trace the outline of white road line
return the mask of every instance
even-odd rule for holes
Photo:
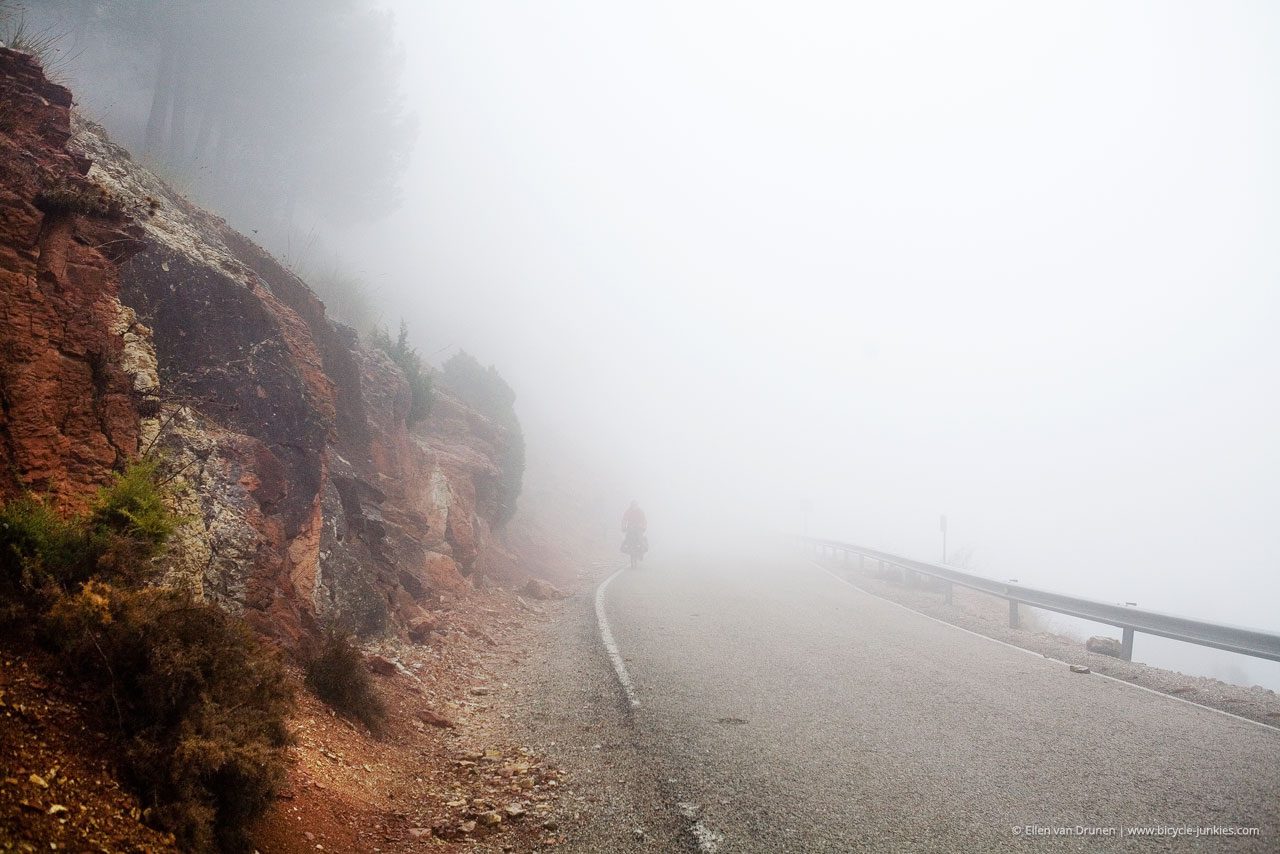
[[[598,586],[595,596],[595,607],[599,631],[602,642],[613,665],[616,675],[631,708],[638,708],[640,704],[636,696],[635,690],[609,625],[605,610],[605,593],[608,585],[625,570],[620,568],[607,578]]]
[[[808,560],[811,564],[838,581],[862,593],[945,626],[1012,649],[1034,657],[1057,662],[1069,666],[1069,662],[1033,651],[963,627],[938,618],[867,590],[838,575],[816,561]],[[1126,687],[1150,693],[1166,699],[1225,716],[1276,733],[1280,732],[1276,727],[1220,709],[1169,694],[1095,671],[1090,674],[1109,680]]]

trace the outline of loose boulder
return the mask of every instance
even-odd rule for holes
[[[1086,643],[1086,649],[1091,652],[1118,658],[1123,658],[1122,646],[1120,641],[1114,638],[1102,636],[1095,636],[1088,639]]]
[[[455,725],[454,721],[438,713],[426,708],[420,708],[415,713],[418,719],[426,724],[442,728],[453,728]]]
[[[533,599],[544,600],[563,599],[569,597],[568,593],[543,580],[531,577],[522,590],[523,594]]]

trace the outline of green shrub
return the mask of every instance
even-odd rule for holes
[[[67,33],[48,28],[36,28],[26,22],[25,9],[14,3],[0,2],[0,44],[7,48],[34,56],[39,62],[47,77],[57,83],[58,73],[69,59],[60,46]]]
[[[430,411],[433,391],[433,382],[431,376],[424,372],[417,372],[409,373],[408,377],[411,393],[411,406],[408,418],[410,423],[415,423],[426,418]]]
[[[460,351],[443,364],[442,382],[460,396],[462,400],[503,427],[506,434],[505,441],[499,449],[499,461],[501,472],[497,495],[498,515],[495,521],[498,526],[503,525],[513,517],[516,511],[525,467],[525,446],[521,426],[514,410],[515,392],[493,365],[484,368],[479,361],[464,351]]]
[[[268,808],[284,778],[289,734],[284,720],[293,696],[278,658],[258,642],[243,622],[213,606],[198,603],[182,592],[159,588],[127,591],[90,581],[74,596],[63,596],[44,619],[44,630],[68,670],[101,694],[101,707],[125,738],[125,774],[148,810],[148,821],[175,834],[185,851],[248,851],[246,828]]]
[[[429,413],[432,401],[433,383],[430,373],[424,366],[418,351],[408,343],[408,332],[407,325],[402,319],[397,338],[393,341],[385,328],[374,330],[372,337],[373,343],[385,352],[403,371],[411,391],[411,406],[408,418],[409,423],[415,423],[425,418]]]
[[[8,610],[6,623],[36,632],[56,651],[63,666],[99,694],[106,721],[122,736],[125,776],[147,807],[147,821],[174,833],[185,851],[246,850],[245,830],[269,805],[285,774],[286,717],[292,694],[279,660],[256,640],[243,621],[178,591],[162,588],[126,589],[112,583],[135,584],[144,579],[181,519],[171,512],[155,462],[138,462],[129,466],[100,491],[86,515],[64,517],[33,496],[24,497],[0,507],[0,590]]]
[[[181,520],[169,507],[168,498],[158,479],[158,464],[153,461],[138,461],[115,476],[112,483],[100,490],[89,517],[88,524],[101,571],[110,571],[114,576],[142,574],[141,568],[161,551]]]
[[[181,519],[169,509],[165,491],[158,481],[155,462],[136,462],[117,475],[111,484],[100,490],[87,516],[63,516],[36,496],[25,496],[0,506],[0,591],[9,606],[24,603],[38,611],[48,606],[54,593],[72,591],[94,576],[113,581],[141,581],[152,572],[151,559],[159,554]]]
[[[326,632],[318,648],[309,653],[305,662],[305,685],[319,697],[344,716],[361,721],[378,737],[384,733],[387,714],[385,703],[377,693],[371,676],[349,633],[332,628]]]
[[[8,601],[29,598],[51,584],[63,587],[85,581],[92,569],[90,539],[80,520],[66,518],[33,496],[25,496],[0,506],[0,590]]]
[[[459,395],[464,402],[491,418],[502,420],[510,418],[514,410],[515,392],[493,365],[485,367],[474,357],[461,349],[442,365],[442,377],[445,384]]]

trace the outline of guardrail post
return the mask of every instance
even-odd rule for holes
[[[1016,578],[1005,582],[935,564],[892,555],[854,545],[804,536],[798,540],[809,553],[822,557],[831,555],[846,567],[851,564],[850,553],[857,554],[859,570],[887,580],[890,576],[907,583],[918,583],[923,579],[930,580],[929,588],[936,591],[938,582],[942,583],[941,593],[948,604],[954,604],[954,585],[1004,599],[1008,602],[1009,626],[1013,629],[1021,629],[1019,604],[1066,614],[1123,629],[1120,657],[1131,662],[1134,635],[1139,630],[1189,643],[1226,650],[1280,662],[1280,633],[1238,627],[1137,609],[1135,603],[1125,602],[1125,606],[1041,590],[1019,584]]]

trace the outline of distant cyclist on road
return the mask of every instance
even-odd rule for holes
[[[647,522],[644,512],[639,506],[637,501],[633,500],[628,508],[624,513],[621,527],[624,538],[621,550],[633,558],[633,565],[642,559],[647,550]]]

